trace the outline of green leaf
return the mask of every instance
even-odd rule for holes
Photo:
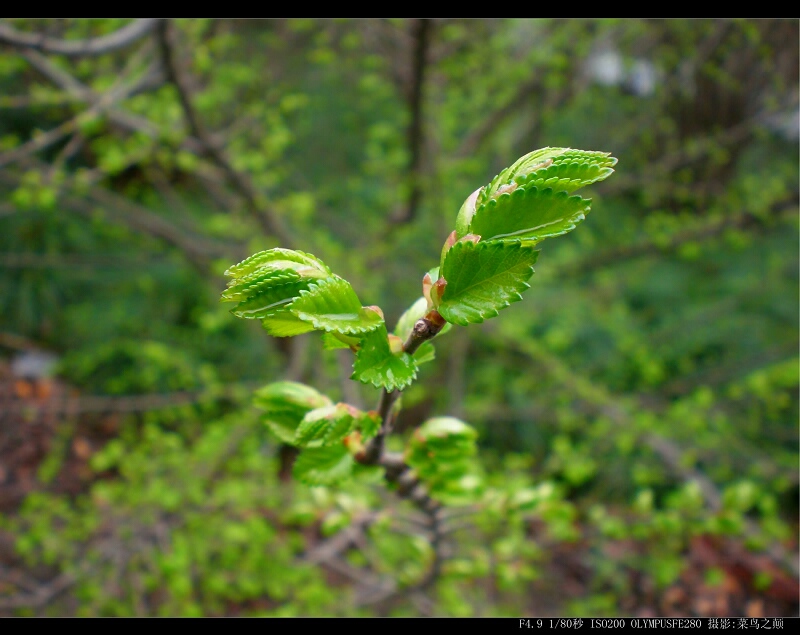
[[[261,419],[279,439],[287,443],[293,443],[297,427],[309,411],[331,405],[331,401],[324,395],[310,387],[296,382],[285,381],[270,384],[258,390],[254,395],[254,405],[258,408],[265,411]]]
[[[313,325],[315,329],[349,335],[368,332],[377,328],[383,324],[383,318],[375,311],[362,307],[357,296],[348,282],[335,276],[317,281],[301,292],[299,297],[289,307],[292,313],[300,319]]]
[[[427,302],[425,297],[421,297],[413,304],[401,315],[393,332],[397,336],[405,342],[411,333],[415,323],[427,313]],[[438,268],[436,272],[438,275]]]
[[[269,334],[276,337],[286,337],[299,335],[314,330],[314,326],[301,320],[285,307],[270,314],[262,320],[262,325]]]
[[[356,425],[363,413],[353,407],[342,403],[333,406],[329,406],[310,411],[305,416],[296,430],[295,443],[300,446],[307,447],[327,446],[339,443],[356,428]]]
[[[471,233],[480,235],[483,242],[493,240],[522,241],[531,246],[545,238],[564,234],[575,228],[577,224],[584,219],[590,208],[591,200],[569,195],[565,192],[554,192],[551,188],[541,189],[534,186],[516,188],[512,193],[505,193],[489,201],[475,212],[470,228]]]
[[[344,335],[337,333],[324,333],[322,338],[324,350],[330,350],[351,348],[358,345],[359,341],[358,338]]]
[[[435,348],[431,342],[427,341],[422,343],[414,354],[413,357],[418,366],[433,360],[435,359]]]
[[[614,172],[613,168],[593,162],[576,162],[570,163],[560,162],[517,179],[518,184],[528,186],[535,186],[541,189],[550,188],[555,192],[564,191],[571,193],[585,186],[605,179]]]
[[[294,271],[290,270],[260,270],[243,278],[234,279],[229,282],[229,288],[224,291],[221,296],[221,301],[233,301],[240,302],[257,294],[273,286],[278,286],[290,283],[295,283],[301,280],[301,276]]]
[[[587,163],[596,166],[601,169],[610,168],[616,164],[616,159],[608,153],[567,148],[546,147],[526,154],[509,167],[499,173],[491,182],[481,190],[475,205],[476,210],[493,198],[506,187],[513,183],[522,184],[534,174],[538,174],[549,167],[575,163]],[[605,178],[612,172],[608,172],[601,178]]]
[[[476,443],[477,433],[473,428],[460,420],[450,417],[439,417],[427,421],[414,432],[409,441],[405,454],[406,461],[428,486],[432,495],[439,497],[444,497],[464,495],[478,490],[480,484],[472,457],[477,453]]]
[[[346,479],[351,475],[355,461],[347,449],[343,444],[315,448],[307,448],[302,451],[294,463],[293,474],[298,480],[310,485],[331,485]]]
[[[385,325],[370,333],[362,339],[360,347],[355,357],[353,379],[389,390],[402,389],[409,385],[416,377],[417,365],[413,358],[406,353],[393,354],[390,349]]]
[[[415,431],[410,442],[410,448],[433,448],[439,450],[443,450],[447,448],[454,448],[458,454],[473,446],[477,438],[477,433],[474,428],[459,419],[452,417],[435,417],[427,421]]]
[[[382,423],[382,421],[377,412],[373,411],[370,411],[362,414],[358,421],[358,427],[362,435],[362,441],[366,441],[374,437],[378,432]]]
[[[531,248],[515,243],[494,242],[490,243],[478,243],[464,242],[453,245],[446,257],[442,271],[447,283],[438,312],[449,322],[462,325],[481,322],[498,314],[499,310],[522,298],[520,293],[529,287],[527,280],[531,277],[538,253]]]
[[[324,278],[332,275],[331,270],[320,260],[314,256],[300,251],[279,248],[275,248],[254,254],[243,261],[225,271],[225,275],[234,278],[241,278],[260,270],[294,270],[304,277],[319,278]]]
[[[539,189],[552,188],[554,192],[572,192],[584,186],[607,178],[612,172],[617,160],[608,153],[564,148],[555,148],[547,147],[524,155],[508,168],[502,171],[487,185],[475,191],[464,202],[456,218],[456,234],[459,239],[470,233],[479,234],[485,242],[490,236],[478,230],[473,224],[475,216],[482,207],[506,194],[511,194],[520,188],[529,189],[535,186]]]
[[[298,279],[294,281],[267,287],[244,300],[238,304],[230,311],[236,316],[248,319],[263,319],[277,313],[295,301],[309,285],[306,280]]]

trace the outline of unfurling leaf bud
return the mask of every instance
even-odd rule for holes
[[[427,302],[427,307],[429,311],[433,306],[431,295],[431,289],[433,285],[433,281],[430,274],[427,272],[423,278],[422,284],[423,294]]]
[[[476,202],[483,188],[482,187],[474,191],[463,203],[456,220],[456,233],[459,238],[469,233],[469,228],[471,221],[476,209]]]
[[[442,297],[444,293],[447,282],[444,277],[440,277],[432,286],[430,289],[430,298],[433,308],[436,308],[440,305]]]
[[[454,230],[448,237],[445,242],[442,249],[440,258],[440,262],[443,262],[446,254],[449,249],[456,243],[458,239],[457,232]]]
[[[403,352],[403,340],[399,337],[392,334],[388,335],[389,346],[392,353],[396,355]]]
[[[458,240],[458,242],[466,242],[477,243],[480,241],[481,237],[480,235],[472,234],[470,233]]]

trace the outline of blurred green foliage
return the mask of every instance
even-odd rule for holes
[[[669,605],[669,591],[690,584],[688,574],[699,566],[702,589],[717,588],[732,575],[724,561],[692,560],[697,540],[740,545],[759,562],[742,584],[771,610],[796,612],[797,600],[774,604],[780,576],[796,584],[798,508],[798,23],[790,20],[293,20],[180,20],[171,24],[172,57],[183,74],[183,88],[170,74],[158,29],[119,51],[73,58],[17,46],[0,38],[0,353],[8,360],[32,344],[59,354],[59,381],[87,397],[138,396],[136,402],[102,402],[119,424],[86,458],[91,474],[77,493],[60,490],[75,444],[51,442],[64,460],[43,462],[38,486],[0,518],[14,553],[0,552],[0,613],[35,615],[406,615],[633,614],[644,606],[656,614],[704,613],[700,604]],[[471,506],[453,510],[442,576],[424,593],[404,594],[424,576],[433,554],[413,511],[377,485],[381,475],[365,472],[343,487],[308,487],[283,479],[292,454],[277,445],[248,403],[251,389],[284,378],[305,381],[331,397],[372,407],[378,390],[347,382],[351,364],[308,335],[290,345],[233,316],[218,301],[224,268],[256,251],[282,245],[313,253],[351,283],[364,303],[380,305],[391,325],[420,294],[421,276],[435,264],[463,199],[517,157],[542,146],[601,149],[620,158],[614,178],[591,187],[592,212],[571,239],[544,243],[526,299],[486,324],[452,330],[405,396],[399,426],[408,432],[432,415],[456,415],[476,428],[485,489],[471,493]],[[129,24],[121,19],[2,20],[1,25],[62,40],[101,37]],[[13,407],[0,416],[0,442],[31,424]],[[97,423],[81,408],[57,422],[63,436]],[[324,547],[350,530],[355,538],[328,559]],[[293,244],[284,244],[268,229],[275,218]],[[19,475],[4,467],[0,488],[15,486]],[[188,396],[189,402],[158,401],[168,395]]]

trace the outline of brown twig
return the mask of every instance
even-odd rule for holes
[[[57,596],[75,583],[75,578],[69,574],[61,574],[49,582],[35,587],[31,593],[15,595],[10,597],[0,598],[0,610],[6,610],[22,608],[38,608],[47,604]]]
[[[409,223],[415,218],[422,194],[422,151],[424,143],[423,114],[424,91],[426,70],[428,66],[427,60],[431,43],[432,19],[418,18],[413,21],[411,31],[413,45],[410,88],[408,92],[408,105],[411,117],[406,134],[407,144],[410,157],[407,176],[410,186],[409,198],[405,207],[400,213],[390,218],[391,222],[397,224]]]
[[[176,87],[182,108],[191,133],[202,145],[202,153],[214,162],[224,173],[228,181],[244,199],[247,209],[260,224],[263,230],[268,234],[276,237],[283,247],[292,248],[293,241],[282,220],[275,212],[264,203],[263,197],[257,190],[247,174],[235,169],[222,146],[205,128],[192,101],[188,80],[178,61],[175,48],[176,33],[173,24],[166,20],[159,23],[157,31],[161,56],[169,81]]]
[[[162,19],[139,19],[112,33],[101,37],[78,40],[65,40],[48,37],[44,34],[23,33],[0,21],[0,44],[5,44],[20,48],[30,49],[46,53],[62,55],[69,57],[76,57],[97,56],[113,52],[127,47],[139,40],[154,30]]]

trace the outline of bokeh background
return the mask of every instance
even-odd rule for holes
[[[0,24],[0,615],[595,615],[759,617],[798,614],[798,20],[241,20],[1,19]],[[435,264],[463,199],[521,155],[547,145],[606,151],[620,159],[613,177],[588,189],[593,211],[574,233],[545,243],[526,298],[483,325],[452,329],[403,401],[401,433],[434,415],[456,415],[478,428],[484,488],[476,498],[452,509],[446,563],[435,586],[418,589],[432,555],[418,518],[378,481],[311,489],[290,479],[292,453],[268,435],[250,404],[253,389],[279,379],[303,380],[337,399],[372,407],[378,391],[351,382],[349,352],[323,350],[317,335],[275,340],[219,303],[225,268],[255,251],[281,245],[314,253],[352,283],[364,303],[381,305],[390,324],[420,295],[421,275]]]

